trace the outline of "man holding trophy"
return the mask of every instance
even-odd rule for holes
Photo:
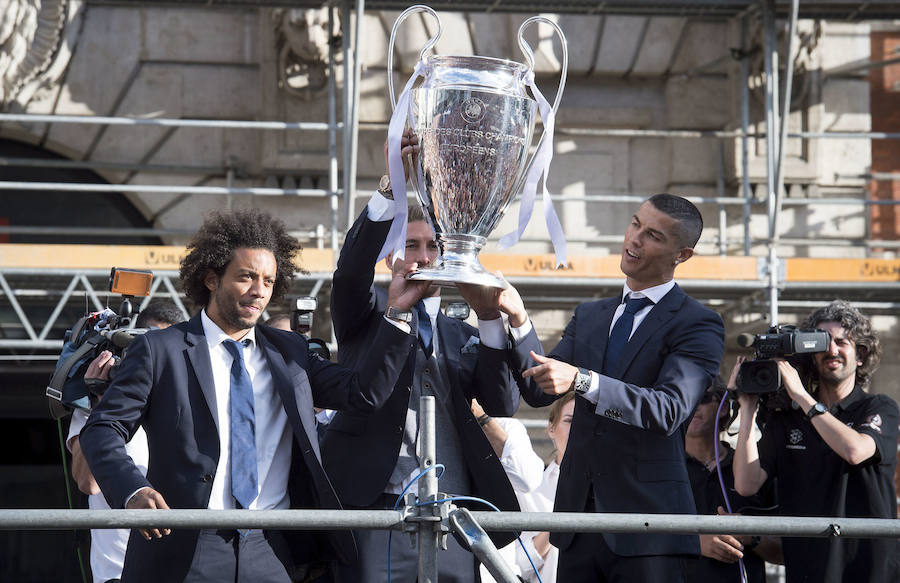
[[[519,510],[515,494],[497,457],[469,407],[473,397],[478,399],[488,416],[512,416],[518,408],[519,391],[509,364],[514,351],[522,358],[539,345],[534,332],[512,347],[498,309],[500,288],[460,283],[459,290],[478,316],[478,329],[440,313],[440,286],[431,285],[423,289],[422,298],[411,311],[401,311],[387,304],[385,291],[372,285],[379,251],[387,235],[394,201],[389,179],[385,178],[347,235],[333,279],[331,306],[341,363],[352,366],[368,353],[376,326],[385,316],[403,329],[412,331],[419,337],[390,399],[381,410],[365,416],[338,412],[328,426],[322,445],[324,465],[344,506],[356,509],[391,509],[398,496],[420,471],[416,453],[419,396],[435,395],[437,458],[445,468],[438,483],[441,493],[482,497],[505,510]],[[388,531],[356,531],[359,554],[358,563],[337,567],[336,583],[384,582],[389,564],[392,581],[415,581],[418,555],[405,536],[393,536],[388,559]],[[386,257],[387,265],[429,267],[439,254],[433,231],[419,207],[411,207],[403,258]],[[453,537],[448,537],[448,551],[441,552],[439,577],[442,582],[475,582],[476,563],[472,554],[462,549]],[[406,154],[415,153],[417,139],[407,132],[401,144]],[[512,540],[512,533],[504,533],[495,539],[500,546]],[[501,293],[517,297],[512,287]]]

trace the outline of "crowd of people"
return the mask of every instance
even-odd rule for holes
[[[624,233],[620,266],[624,279],[621,294],[577,306],[559,342],[546,353],[518,290],[459,284],[459,291],[477,316],[474,326],[441,312],[440,286],[407,278],[415,269],[435,262],[439,252],[430,223],[418,207],[410,208],[404,256],[383,258],[392,275],[387,290],[373,284],[396,204],[385,178],[347,234],[333,278],[331,314],[338,347],[336,364],[323,358],[289,324],[262,325],[262,313],[289,290],[300,246],[281,221],[253,208],[211,214],[190,243],[180,274],[185,294],[200,310],[189,320],[146,312],[153,330],[134,339],[102,399],[89,411],[75,411],[69,435],[74,477],[96,508],[192,508],[257,510],[299,508],[383,510],[392,508],[418,475],[419,396],[434,396],[440,492],[485,500],[501,509],[545,512],[869,517],[896,518],[895,471],[899,408],[891,399],[867,391],[882,350],[868,320],[847,302],[836,301],[812,312],[805,326],[829,332],[828,349],[808,358],[808,380],[786,359],[777,362],[789,404],[779,409],[760,406],[757,397],[739,391],[740,359],[724,383],[718,377],[724,353],[724,323],[719,315],[689,296],[675,281],[676,266],[690,260],[704,225],[699,210],[686,199],[666,193],[650,197],[632,215]],[[788,582],[896,581],[900,574],[897,539],[791,538],[653,533],[536,532],[489,534],[520,579],[548,583],[635,581],[764,581],[764,561],[785,564]],[[91,562],[95,581],[415,582],[417,550],[384,530],[343,531],[187,529],[149,527],[132,532],[94,531]],[[464,583],[491,580],[469,551],[450,536],[439,557],[439,581]],[[555,452],[547,464],[535,454],[523,424],[513,418],[522,398],[532,407],[549,407],[547,431]],[[102,352],[90,366],[89,375],[106,380],[112,355]],[[728,445],[723,432],[740,417],[735,449]],[[415,153],[416,139],[405,135],[401,154]]]

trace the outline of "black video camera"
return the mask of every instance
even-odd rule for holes
[[[88,314],[80,319],[65,335],[63,349],[45,392],[49,402],[51,414],[56,419],[66,416],[76,408],[89,409],[103,393],[118,370],[118,365],[132,339],[150,330],[145,328],[130,328],[133,314],[132,299],[136,296],[149,296],[153,273],[149,271],[112,268],[109,280],[109,291],[123,295],[118,313],[109,308]],[[115,363],[109,372],[109,380],[88,379],[84,376],[90,364],[104,349],[112,352]]]
[[[771,327],[767,333],[758,335],[742,334],[737,337],[738,346],[755,349],[755,358],[742,364],[737,379],[737,388],[742,392],[748,394],[763,394],[774,393],[782,388],[782,379],[775,358],[789,358],[796,355],[823,352],[828,349],[831,340],[829,332],[821,330],[799,330],[792,326]],[[795,368],[798,363],[794,361]]]

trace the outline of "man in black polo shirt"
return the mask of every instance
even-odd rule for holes
[[[868,320],[847,302],[837,300],[811,314],[803,327],[827,330],[833,338],[827,351],[813,355],[811,391],[806,390],[796,370],[784,360],[777,363],[793,407],[769,416],[758,445],[751,436],[755,415],[742,415],[734,463],[735,487],[741,495],[753,495],[769,477],[777,477],[777,495],[782,515],[889,518],[897,518],[896,493],[893,478],[897,461],[898,405],[889,397],[864,392],[881,356],[880,346]],[[827,583],[845,581],[896,582],[900,571],[896,539],[782,538],[787,582]],[[757,397],[738,393],[742,412],[756,411]]]

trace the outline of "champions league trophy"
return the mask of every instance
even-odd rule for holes
[[[518,43],[528,64],[477,56],[424,56],[441,35],[440,19],[432,8],[420,5],[410,7],[399,16],[392,29],[388,55],[388,87],[394,109],[389,128],[389,173],[394,195],[394,218],[381,255],[401,256],[405,247],[407,210],[404,169],[400,154],[400,142],[407,123],[418,139],[419,153],[412,157],[409,174],[427,218],[436,235],[441,254],[432,266],[418,269],[408,277],[450,287],[461,282],[505,288],[505,281],[483,269],[476,256],[516,195],[522,191],[518,229],[500,239],[500,249],[518,242],[530,218],[539,181],[543,174],[544,211],[558,263],[565,262],[565,239],[545,185],[552,154],[554,119],[564,89],[567,67],[567,40],[555,22],[543,17],[528,18],[518,30]],[[420,60],[399,98],[395,100],[393,85],[393,52],[398,27],[410,14],[427,11],[438,22],[438,30],[421,51]],[[524,29],[534,22],[548,23],[559,36],[562,48],[562,66],[559,86],[552,109],[534,84],[534,55],[523,37]],[[538,109],[545,129],[530,164],[527,159]],[[412,88],[419,75],[425,79],[418,87]]]

